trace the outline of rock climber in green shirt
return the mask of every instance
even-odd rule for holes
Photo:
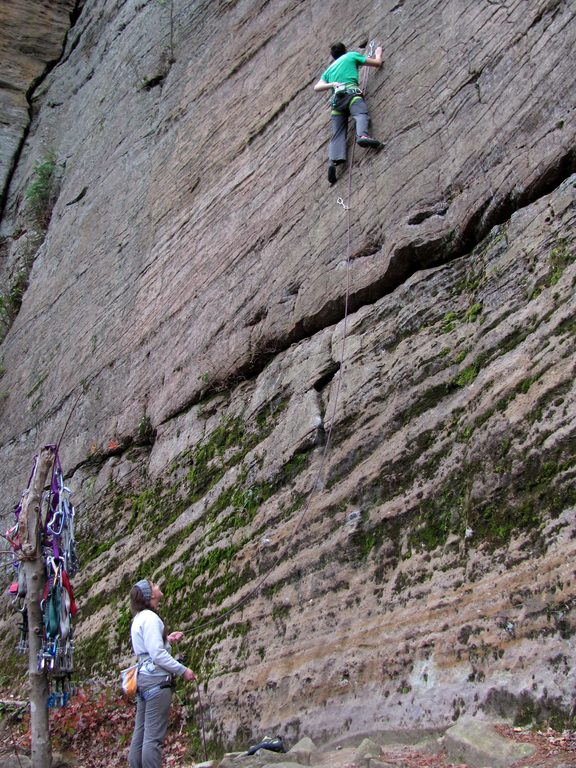
[[[331,52],[334,62],[328,67],[314,86],[314,90],[318,92],[332,90],[331,111],[332,135],[329,148],[329,157],[328,180],[332,185],[337,179],[336,166],[345,162],[347,154],[347,131],[349,114],[354,118],[356,126],[356,141],[360,146],[378,149],[382,147],[381,143],[369,135],[368,127],[370,119],[368,109],[359,85],[358,70],[360,66],[380,67],[382,63],[382,47],[376,49],[374,59],[356,52],[347,52],[345,45],[339,41],[331,46]]]

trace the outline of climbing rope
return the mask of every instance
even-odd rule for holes
[[[203,709],[200,691],[200,686],[197,679],[196,682],[196,687],[198,702],[198,706],[200,718],[200,727],[202,738],[204,757],[207,762],[208,756],[206,741],[204,720]]]
[[[197,632],[223,620],[247,602],[260,591],[272,572],[288,554],[295,536],[300,529],[309,511],[316,490],[321,489],[327,457],[331,444],[336,414],[345,365],[345,358],[351,277],[351,206],[346,204],[340,196],[336,203],[342,206],[346,213],[347,219],[347,234],[346,279],[342,341],[339,365],[339,372],[333,404],[319,468],[303,509],[284,546],[260,579],[243,597],[227,610],[215,617],[192,627],[192,631]],[[197,682],[197,691],[200,722],[205,758],[207,759],[203,710],[200,695],[200,687]],[[354,145],[353,143],[348,176],[348,202],[351,198],[352,171],[354,164]],[[369,72],[363,72],[362,92],[365,92]],[[371,41],[367,49],[369,57],[373,55],[375,42]]]
[[[333,404],[319,468],[303,509],[284,546],[263,575],[247,594],[228,609],[217,616],[192,627],[193,631],[197,632],[221,621],[234,612],[259,592],[272,572],[287,555],[297,531],[301,528],[303,522],[309,510],[316,491],[322,488],[322,480],[331,442],[345,364],[345,353],[349,307],[349,301],[351,281],[351,207],[340,197],[336,202],[346,210],[347,220],[347,242],[346,275],[342,343],[339,364],[339,372]],[[354,143],[351,154],[348,177],[348,202],[351,198],[352,171],[354,164]],[[370,41],[366,49],[368,57],[373,57],[376,45],[375,41]],[[362,91],[365,92],[369,73],[367,67],[362,73]]]

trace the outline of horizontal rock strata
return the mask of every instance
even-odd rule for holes
[[[62,456],[79,510],[82,571],[76,648],[82,674],[110,676],[110,661],[129,658],[127,592],[136,575],[150,575],[163,585],[166,622],[187,631],[186,657],[203,682],[209,737],[214,744],[241,744],[264,732],[326,740],[333,734],[410,727],[446,727],[464,713],[487,712],[523,720],[566,716],[572,693],[574,599],[574,229],[575,225],[574,8],[561,0],[500,3],[357,4],[347,32],[354,46],[373,36],[385,42],[385,68],[371,73],[368,88],[375,133],[387,142],[381,154],[355,153],[350,197],[345,178],[331,189],[324,178],[328,112],[311,86],[325,66],[324,44],[340,35],[350,7],[340,3],[188,3],[171,18],[168,4],[87,2],[67,38],[63,58],[34,93],[38,109],[15,173],[2,225],[6,275],[21,263],[26,237],[42,235],[20,304],[2,345],[0,468],[5,498],[16,500],[26,481],[33,450],[62,436]],[[47,148],[55,153],[51,209],[26,230],[26,191]]]
[[[324,180],[328,113],[324,99],[309,88],[327,63],[318,39],[341,35],[340,19],[348,17],[346,4],[334,1],[314,8],[287,0],[260,8],[258,1],[231,8],[208,2],[178,11],[171,28],[168,9],[131,0],[114,13],[105,3],[87,3],[69,36],[62,62],[34,93],[39,112],[11,187],[10,206],[2,226],[8,242],[19,235],[18,203],[45,151],[53,150],[59,167],[65,166],[51,226],[38,258],[21,310],[5,344],[1,441],[10,462],[26,462],[29,445],[18,438],[33,425],[37,443],[59,434],[83,385],[86,393],[71,417],[69,439],[70,465],[83,461],[92,443],[103,451],[110,439],[129,440],[145,413],[155,426],[202,397],[207,390],[257,368],[274,353],[340,319],[343,311],[343,266],[347,251],[346,217],[335,198],[346,191],[329,189]],[[569,3],[540,0],[528,9],[520,0],[509,5],[431,2],[426,7],[360,4],[347,32],[351,46],[372,35],[385,43],[385,67],[370,74],[368,89],[375,130],[388,147],[376,157],[358,149],[354,171],[352,253],[355,264],[352,306],[374,301],[418,269],[464,252],[520,205],[550,188],[573,167],[574,10]],[[45,327],[58,327],[58,343],[49,350],[34,343]],[[199,46],[219,56],[198,56]],[[17,254],[21,236],[10,247]]]
[[[348,317],[346,339],[343,322],[278,355],[259,376],[196,406],[159,427],[153,448],[137,447],[104,463],[97,476],[86,466],[73,477],[87,506],[101,510],[97,528],[84,518],[84,618],[78,634],[79,654],[94,674],[105,670],[110,653],[125,652],[129,616],[116,597],[126,593],[135,574],[144,570],[163,583],[167,615],[187,632],[189,661],[206,681],[212,738],[234,743],[262,729],[296,738],[303,726],[318,739],[368,723],[371,728],[444,726],[464,712],[517,716],[556,716],[569,706],[571,691],[573,605],[574,419],[573,236],[576,177],[499,226],[468,256],[414,276],[404,287]],[[149,451],[149,478],[141,477],[142,457]],[[337,372],[343,340],[346,367]]]

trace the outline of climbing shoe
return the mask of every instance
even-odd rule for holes
[[[357,144],[362,147],[379,149],[379,148],[383,147],[383,144],[377,140],[365,134],[357,139]]]
[[[334,184],[337,180],[336,166],[335,164],[331,162],[328,167],[328,180],[330,184]]]

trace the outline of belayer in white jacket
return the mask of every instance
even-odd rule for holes
[[[183,632],[174,632],[168,635],[163,622],[156,610],[163,594],[158,586],[145,578],[135,584],[130,593],[130,605],[133,618],[131,629],[132,646],[139,662],[136,720],[129,753],[129,768],[161,768],[162,748],[168,724],[174,676],[182,676],[187,682],[197,679],[192,671],[172,656],[170,643],[180,641],[183,636]]]

